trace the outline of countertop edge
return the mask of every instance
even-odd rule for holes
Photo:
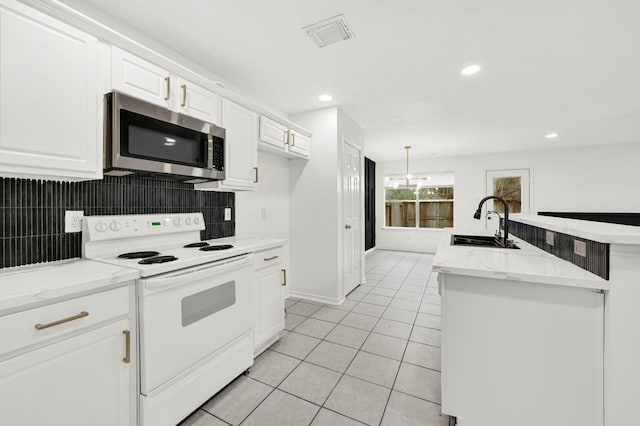
[[[535,247],[517,238],[513,238],[522,250],[505,251],[501,249],[470,247],[454,247],[450,245],[450,236],[454,231],[450,230],[444,233],[433,261],[432,270],[438,273],[524,282],[608,291],[611,287],[609,282],[566,261],[558,258]],[[556,266],[571,273],[576,276],[566,276],[531,273],[527,271],[508,271],[500,263],[505,263],[506,256],[516,256],[525,259],[532,256],[552,267]],[[495,250],[501,250],[499,260],[486,256],[482,258],[474,258],[474,253],[489,254],[488,250],[492,250],[496,254]],[[456,264],[451,260],[457,257]],[[459,250],[456,254],[455,250]]]
[[[511,215],[510,221],[517,222],[550,230],[603,243],[614,244],[640,245],[640,227],[625,225],[574,219],[545,216],[523,215]]]

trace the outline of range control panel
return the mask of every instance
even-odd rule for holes
[[[198,212],[196,213],[164,214],[144,215],[100,216],[88,216],[84,217],[83,229],[84,239],[88,236],[89,241],[94,241],[127,238],[139,236],[161,235],[175,233],[205,230],[205,225],[202,213]]]

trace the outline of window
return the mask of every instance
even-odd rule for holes
[[[434,173],[412,176],[407,187],[406,177],[390,175],[385,177],[385,226],[390,227],[419,228],[444,228],[453,226],[453,207],[454,197],[453,173]]]

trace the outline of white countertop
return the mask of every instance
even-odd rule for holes
[[[452,246],[450,242],[451,234],[467,234],[449,229],[443,235],[433,262],[433,271],[440,273],[448,273],[467,276],[531,282],[536,283],[604,290],[609,290],[609,282],[564,260],[543,251],[517,238],[512,239],[521,250],[484,247]]]
[[[7,269],[0,272],[0,316],[74,297],[82,294],[114,288],[124,284],[139,277],[139,272],[133,269],[115,266],[83,259],[74,259],[33,265],[29,265]]]
[[[510,215],[510,220],[542,228],[583,238],[604,243],[619,244],[640,244],[640,227],[582,220],[544,216],[532,215]]]

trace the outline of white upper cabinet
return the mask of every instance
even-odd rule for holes
[[[226,129],[225,146],[225,180],[205,183],[195,185],[195,189],[210,190],[255,190],[259,179],[257,164],[258,124],[258,115],[253,111],[229,100],[222,98],[222,127]]]
[[[260,147],[270,151],[284,154],[290,157],[310,159],[310,138],[307,136],[265,116],[260,116]]]
[[[170,73],[162,68],[116,47],[112,47],[112,87],[116,90],[130,95],[150,103],[156,104],[170,109],[173,100],[172,95],[175,97],[177,93],[172,93],[172,83]]]
[[[119,48],[114,46],[112,50],[112,85],[113,89],[140,99],[198,119],[218,125],[220,124],[220,96],[165,69]]]
[[[177,77],[178,94],[176,98],[178,105],[175,110],[186,115],[200,119],[204,121],[220,125],[220,106],[221,98],[216,94],[183,78]]]
[[[76,179],[101,178],[102,127],[100,121],[102,96],[97,90],[97,39],[21,4],[10,0],[1,0],[0,5],[0,175],[37,176]]]
[[[296,154],[301,157],[308,158],[310,157],[310,138],[303,134],[294,130],[290,131],[289,147],[289,151]]]

